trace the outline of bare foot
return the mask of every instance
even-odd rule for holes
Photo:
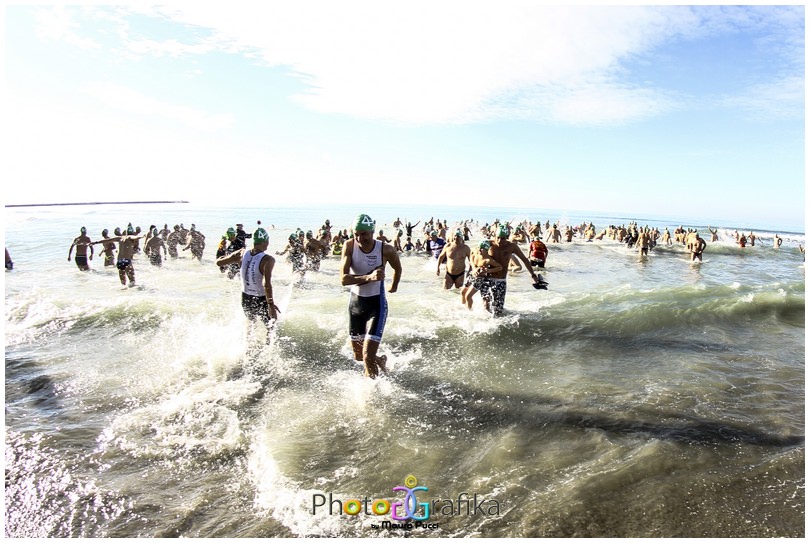
[[[386,367],[387,357],[387,355],[383,355],[381,356],[377,356],[376,359],[376,364],[378,369],[384,373],[387,373],[388,371]]]
[[[364,375],[372,379],[375,379],[378,374],[378,368],[376,363],[375,363],[370,366],[366,363]]]

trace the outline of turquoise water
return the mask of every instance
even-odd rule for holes
[[[797,248],[805,234],[780,232],[786,243],[773,249],[773,232],[756,229],[761,243],[743,250],[733,245],[733,231],[746,225],[720,225],[721,241],[709,244],[702,264],[691,263],[681,247],[660,247],[644,260],[613,241],[552,244],[546,271],[549,291],[534,291],[525,271],[510,273],[505,317],[493,320],[476,302],[471,312],[462,306],[457,292],[443,291],[433,263],[420,255],[404,256],[400,291],[389,296],[390,314],[382,344],[391,372],[377,381],[365,379],[348,346],[348,293],[339,283],[339,260],[331,257],[297,284],[284,257],[279,256],[273,280],[282,315],[272,346],[257,350],[247,339],[237,283],[224,277],[213,263],[216,242],[227,227],[241,221],[250,232],[258,219],[271,230],[271,250],[281,250],[294,227],[316,230],[325,219],[345,228],[359,211],[369,212],[390,237],[392,220],[471,219],[594,221],[599,230],[623,217],[592,217],[550,211],[458,209],[408,210],[208,208],[165,204],[6,209],[6,243],[16,267],[5,275],[6,385],[6,535],[14,537],[192,537],[353,536],[626,537],[804,536],[804,262]],[[116,274],[94,259],[92,272],[82,274],[66,257],[71,241],[85,225],[91,237],[131,221],[137,225],[195,223],[209,241],[201,264],[184,254],[157,270],[142,257],[135,261],[138,288],[122,288]],[[400,488],[410,474],[427,490],[412,491],[417,501],[431,503],[430,517],[419,526],[368,511],[348,516],[340,507],[353,500],[394,504],[408,495]],[[682,223],[639,218],[639,223],[673,229]]]

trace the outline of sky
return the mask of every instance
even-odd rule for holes
[[[166,2],[163,6],[23,3],[4,7],[3,107],[5,204],[162,200],[224,205],[381,204],[490,206],[625,213],[632,217],[696,218],[735,224],[765,224],[804,229],[805,219],[805,6],[549,5],[537,2],[316,1],[291,2]]]

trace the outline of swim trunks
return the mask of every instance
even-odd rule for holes
[[[293,272],[301,272],[305,271],[305,262],[303,253],[297,252],[290,252],[290,260],[292,264],[292,268]]]
[[[268,327],[271,321],[269,313],[269,309],[266,297],[264,295],[260,296],[254,296],[243,292],[242,294],[241,303],[243,310],[249,320],[254,320],[259,319]]]
[[[360,296],[351,292],[349,306],[349,332],[351,341],[361,341],[367,338],[372,341],[381,342],[388,312],[387,298],[383,295],[371,296]]]
[[[488,277],[484,276],[478,276],[480,277],[475,277],[471,279],[470,284],[475,290],[481,291],[489,279]]]
[[[506,279],[492,278],[486,278],[482,283],[479,289],[482,299],[489,302],[490,310],[494,316],[502,316],[504,307],[506,292]]]
[[[360,285],[352,285],[349,306],[349,333],[351,341],[361,341],[367,338],[372,341],[381,342],[388,311],[388,306],[383,281],[373,281]],[[363,252],[359,244],[355,243],[352,249],[352,259],[349,272],[355,275],[366,275],[384,265],[383,254],[383,243],[379,240],[375,240],[374,245],[369,253]]]
[[[120,270],[126,270],[126,269],[131,267],[132,263],[130,259],[121,259],[117,261],[116,267]]]
[[[75,263],[76,263],[77,267],[81,268],[89,266],[88,265],[88,260],[86,255],[81,256],[77,255],[74,259]]]
[[[465,271],[462,272],[457,274],[451,274],[447,271],[445,277],[451,279],[451,280],[454,284],[460,276],[461,278],[467,272]]]
[[[150,263],[155,266],[160,267],[162,264],[162,257],[160,253],[159,252],[157,253],[151,253],[149,257]]]

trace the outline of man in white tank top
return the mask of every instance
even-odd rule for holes
[[[269,234],[262,228],[257,228],[253,235],[253,249],[249,251],[245,248],[236,251],[226,256],[221,257],[216,260],[216,266],[226,266],[233,263],[241,263],[240,273],[242,281],[242,308],[250,322],[261,320],[267,329],[266,343],[270,341],[272,328],[280,311],[273,299],[273,290],[271,280],[275,259],[270,255],[266,253],[269,243]]]
[[[387,263],[394,271],[393,279],[388,292],[396,292],[401,276],[402,269],[398,254],[392,245],[374,239],[375,223],[368,215],[362,214],[357,217],[354,227],[354,237],[346,241],[343,248],[341,272],[341,284],[351,287],[349,310],[349,319],[350,337],[355,360],[365,362],[365,376],[375,378],[381,371],[385,371],[386,356],[377,355],[387,317],[388,307],[384,289],[385,267]]]

